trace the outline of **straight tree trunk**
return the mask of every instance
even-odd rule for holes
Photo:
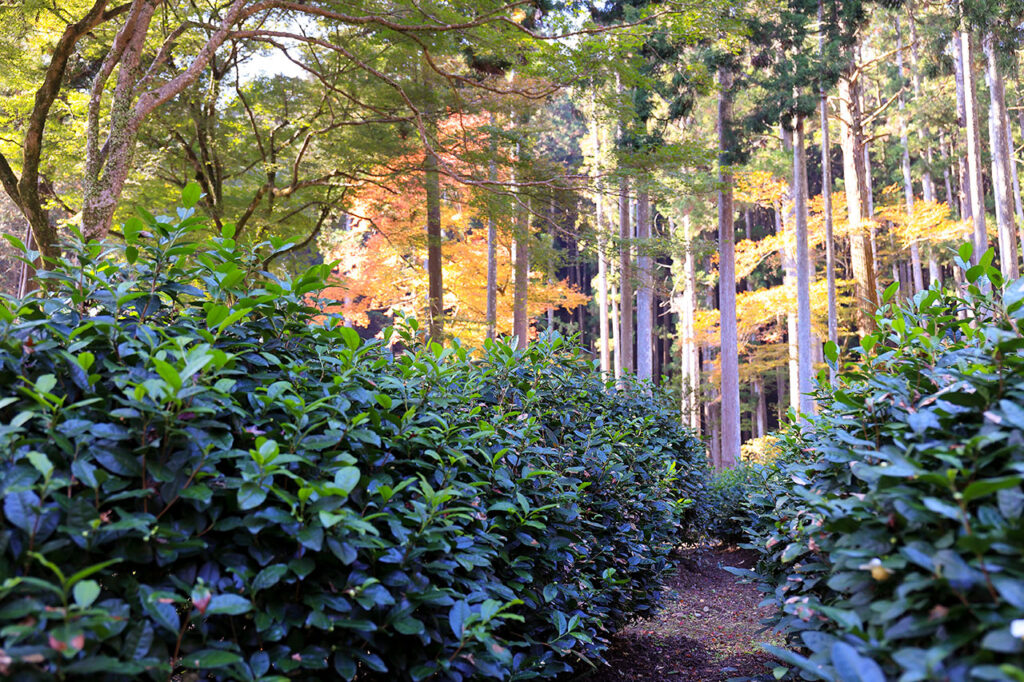
[[[976,264],[987,248],[988,242],[985,221],[985,213],[981,163],[981,153],[974,70],[973,65],[973,48],[970,34],[966,31],[960,31],[959,36],[965,110],[969,192],[974,231],[973,238],[975,247],[971,263]]]
[[[795,122],[793,160],[793,178],[796,248],[797,328],[799,397],[798,402],[800,412],[807,415],[812,414],[814,409],[811,393],[813,389],[812,382],[813,361],[811,335],[810,279],[811,273],[808,243],[808,213],[807,204],[808,198],[804,122],[804,116],[797,116]]]
[[[611,372],[608,300],[608,267],[607,250],[608,246],[605,231],[603,207],[604,203],[601,160],[602,148],[601,132],[595,103],[594,129],[595,169],[595,218],[597,237],[598,261],[599,350],[600,366],[604,380],[608,379]]]
[[[718,117],[719,164],[718,180],[719,278],[721,400],[721,468],[733,468],[739,460],[740,450],[740,408],[736,303],[734,215],[733,204],[732,172],[728,165],[731,146],[732,108],[732,74],[729,67],[722,65],[718,71],[719,86]]]
[[[690,370],[684,378],[683,394],[687,396],[687,417],[692,428],[700,435],[699,387],[700,377],[700,366],[699,349],[695,341],[695,314],[697,307],[697,288],[695,260],[693,250],[693,236],[690,211],[688,208],[683,215],[683,233],[686,250],[684,260],[684,286],[681,318],[683,334],[682,345],[685,366]]]
[[[637,376],[639,380],[648,382],[653,380],[653,362],[654,300],[652,267],[649,247],[651,235],[650,212],[650,200],[648,190],[641,185],[637,187],[637,259],[639,282],[637,294]]]
[[[529,257],[529,242],[530,202],[528,198],[525,205],[520,207],[518,211],[514,245],[515,252],[514,261],[513,333],[517,340],[517,349],[523,349],[528,346],[529,322],[527,305],[528,297]]]
[[[486,332],[486,339],[494,340],[496,334],[497,270],[496,252],[497,244],[497,232],[496,221],[493,209],[488,214],[487,249]],[[490,182],[496,182],[497,178],[496,163],[493,157],[489,162],[488,175]],[[496,153],[496,141],[492,135],[491,151],[492,155]],[[495,127],[495,115],[491,113],[491,127]]]
[[[425,162],[425,175],[427,222],[427,247],[428,293],[428,327],[430,340],[439,343],[443,342],[443,322],[442,237],[439,173],[437,159],[432,150],[427,148]]]
[[[821,135],[822,192],[825,235],[828,311],[827,316],[828,340],[838,347],[837,301],[835,273],[835,246],[833,229],[832,191],[833,187],[830,148],[830,136],[827,106],[827,95],[823,85],[819,92],[819,112]],[[829,371],[830,384],[834,387],[838,384],[836,369],[830,366]],[[819,51],[823,60],[825,55],[824,36],[819,35]],[[818,2],[818,19],[821,24],[823,17],[823,9],[822,0]]]
[[[920,99],[922,90],[921,86],[922,80],[918,62],[918,40],[915,17],[915,8],[913,3],[908,3],[907,10],[910,44],[911,71],[913,91],[915,100]],[[918,130],[918,135],[925,148],[926,165],[922,173],[922,195],[924,200],[932,202],[936,201],[936,192],[932,172],[933,152],[931,132],[926,125]]]
[[[851,266],[854,281],[855,321],[858,334],[862,337],[874,330],[874,313],[878,303],[873,256],[865,223],[871,216],[868,204],[866,175],[864,161],[864,140],[861,126],[860,87],[853,51],[848,50],[848,63],[838,83],[840,111],[841,137],[844,165],[844,182],[846,187],[850,233]]]
[[[617,346],[621,342],[621,365],[623,374],[630,374],[634,371],[633,352],[633,296],[631,255],[632,233],[630,216],[629,181],[627,177],[620,177],[619,194],[620,265],[620,336]]]
[[[901,168],[903,177],[907,220],[909,224],[913,220],[914,210],[914,197],[909,145],[908,127],[904,97],[901,91],[898,97],[898,109],[900,113],[900,140],[902,148]],[[913,275],[914,292],[918,292],[924,290],[924,285],[922,265],[918,243],[916,239],[911,242],[910,251]],[[902,37],[899,16],[896,16],[897,51],[896,55],[898,70],[901,81],[905,78]]]
[[[611,323],[613,351],[613,376],[617,386],[622,378],[622,347],[620,334],[619,313],[618,299],[613,292],[611,304]]]
[[[999,235],[1001,271],[1005,279],[1015,279],[1019,276],[1017,245],[1012,199],[1012,182],[1009,154],[1009,130],[1007,126],[1007,113],[1005,99],[1005,85],[993,42],[994,36],[990,33],[985,36],[983,43],[987,69],[986,70],[990,96],[989,118],[990,124],[990,150],[992,161],[992,176],[995,201],[995,210]]]
[[[758,376],[754,379],[753,386],[756,397],[756,403],[754,425],[754,429],[755,437],[761,438],[765,436],[767,432],[767,402],[764,384],[760,376]]]

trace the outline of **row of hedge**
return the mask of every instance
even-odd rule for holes
[[[1024,279],[1004,286],[989,251],[978,266],[968,267],[969,245],[960,254],[968,286],[964,294],[932,288],[908,301],[884,304],[877,316],[878,331],[862,339],[858,360],[845,366],[838,389],[819,392],[820,414],[808,429],[788,432],[788,455],[752,479],[744,512],[752,547],[762,554],[755,574],[776,614],[772,623],[789,637],[791,649],[769,648],[798,678],[847,681],[1024,680],[1024,337]]]
[[[610,391],[581,350],[554,337],[521,351],[497,341],[476,358],[460,347],[419,346],[414,322],[387,335],[406,350],[392,355],[387,342],[366,342],[309,304],[328,272],[322,265],[290,280],[271,277],[233,241],[230,226],[216,239],[196,239],[200,221],[185,209],[176,220],[147,216],[125,224],[125,245],[71,244],[76,260],[52,267],[42,296],[0,304],[0,491],[0,674],[19,680],[84,677],[165,679],[191,670],[219,680],[320,679],[326,674],[361,680],[547,679],[600,656],[610,631],[658,606],[671,548],[701,524],[696,500],[707,474],[702,447],[643,391]]]

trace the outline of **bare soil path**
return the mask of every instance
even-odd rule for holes
[[[761,597],[754,586],[740,583],[738,578],[720,567],[727,566],[751,568],[753,559],[749,553],[734,547],[707,547],[685,551],[679,572],[671,583],[664,609],[657,616],[634,624],[616,636],[606,657],[610,665],[586,672],[573,679],[579,682],[722,682],[732,679],[772,680],[773,659],[761,650],[758,643],[773,640],[760,623],[767,613],[757,607]]]

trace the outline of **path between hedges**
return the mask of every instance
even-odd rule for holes
[[[761,597],[754,586],[740,583],[738,578],[719,567],[723,566],[752,567],[752,557],[748,552],[732,547],[693,548],[684,552],[679,572],[670,583],[664,609],[655,617],[635,623],[614,637],[607,658],[610,666],[578,675],[573,682],[723,682],[732,678],[763,680],[771,680],[772,659],[759,648],[758,643],[771,640],[759,622],[767,613],[757,607]]]

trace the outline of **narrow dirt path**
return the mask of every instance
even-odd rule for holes
[[[719,566],[752,567],[752,555],[734,547],[716,547],[691,550],[684,553],[681,570],[671,583],[664,610],[653,618],[641,621],[619,633],[613,640],[607,656],[610,665],[578,676],[578,682],[723,682],[732,678],[763,680],[771,680],[772,658],[759,649],[759,642],[771,641],[770,633],[762,632],[760,621],[766,614],[757,607],[761,597],[752,585],[741,584],[738,579]]]

